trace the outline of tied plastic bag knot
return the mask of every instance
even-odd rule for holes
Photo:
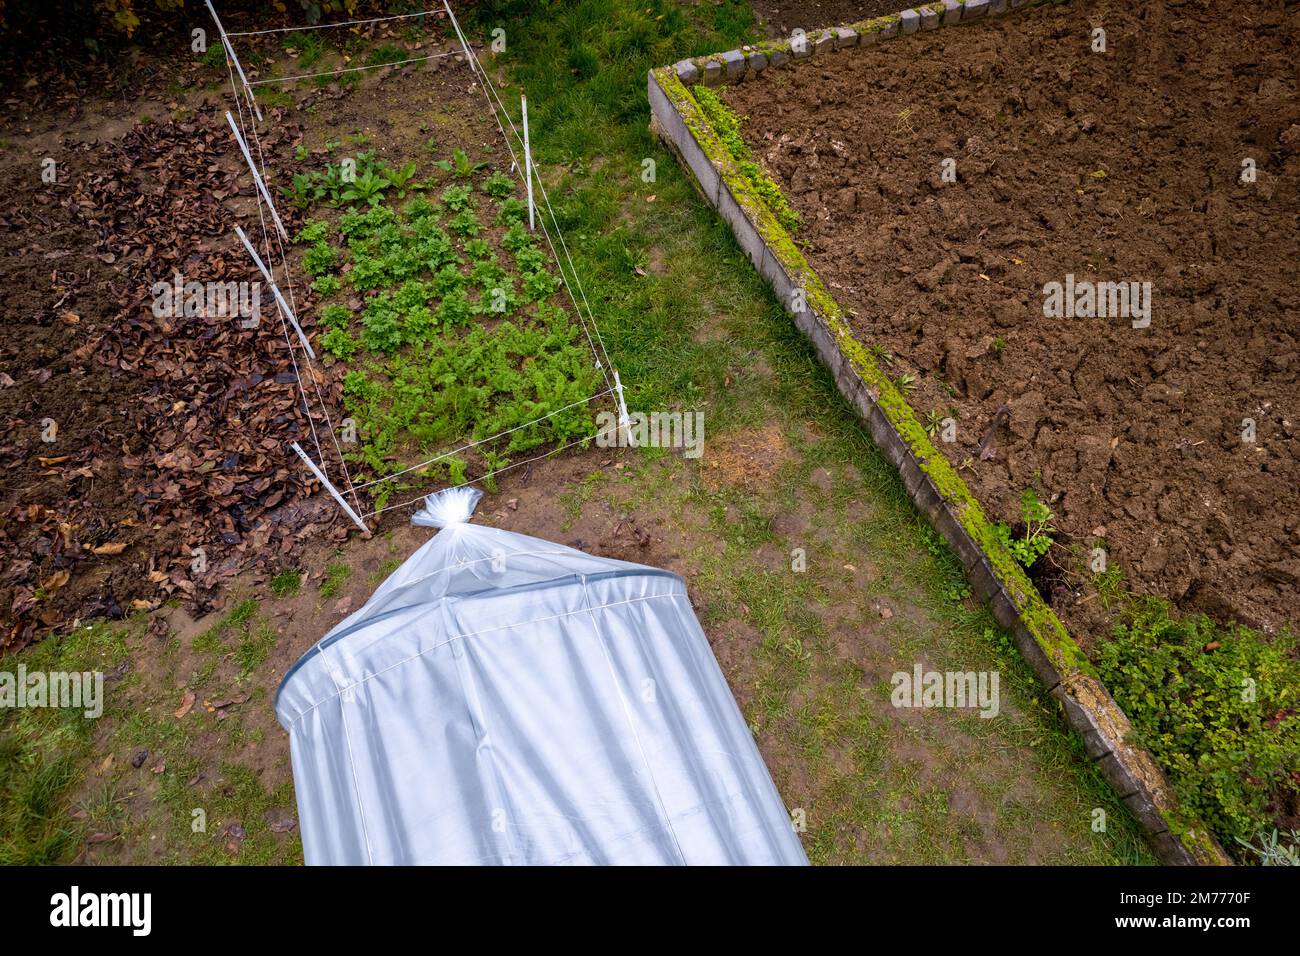
[[[410,522],[414,525],[443,528],[468,522],[483,494],[481,490],[467,486],[462,486],[442,490],[426,497],[423,508],[413,515]]]

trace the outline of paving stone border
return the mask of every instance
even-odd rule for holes
[[[937,0],[889,15],[840,26],[808,31],[800,39],[790,38],[769,41],[708,56],[683,59],[672,66],[680,80],[688,86],[702,82],[710,86],[739,82],[769,67],[777,67],[814,57],[821,57],[834,51],[871,46],[884,39],[1000,15],[1046,2],[1061,2],[1061,0]]]
[[[773,67],[789,67],[837,49],[861,48],[887,38],[998,15],[1051,0],[944,0],[860,23],[808,33],[806,45],[788,40],[680,62],[648,72],[652,130],[690,171],[700,192],[720,213],[757,270],[764,276],[834,377],[837,387],[867,424],[875,443],[896,468],[911,498],[958,555],[974,592],[989,602],[995,616],[1083,740],[1086,752],[1135,818],[1158,857],[1169,865],[1227,865],[1231,861],[1204,825],[1180,811],[1171,786],[1149,752],[1134,741],[1130,721],[1100,681],[1094,667],[998,539],[983,509],[946,457],[935,448],[907,400],[852,333],[844,313],[710,125],[691,92],[692,84],[715,86]]]

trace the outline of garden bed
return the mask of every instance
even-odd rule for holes
[[[991,516],[1023,535],[1022,497],[1028,489],[1052,509],[1058,544],[1031,571],[1046,599],[1082,642],[1110,627],[1097,594],[1121,572],[1129,588],[1270,631],[1296,619],[1300,593],[1300,398],[1293,317],[1300,304],[1292,268],[1300,245],[1294,225],[1300,210],[1300,108],[1290,90],[1298,34],[1295,11],[1216,1],[1180,6],[1178,15],[1116,2],[1051,7],[967,29],[943,30],[756,74],[719,92],[744,120],[740,134],[783,191],[799,220],[793,236],[849,315],[855,334],[870,346]],[[1150,282],[1153,302],[1149,327],[1136,329],[1128,318],[1045,318],[1045,286],[1076,281]],[[1091,27],[1105,27],[1107,53],[1091,52]],[[1107,551],[1109,576],[1089,568],[1096,547]],[[1243,158],[1255,160],[1256,182],[1240,182]],[[955,159],[956,183],[942,181],[944,159]],[[948,417],[955,420],[955,442],[938,440]],[[1255,422],[1255,441],[1242,439],[1246,418]]]
[[[872,338],[862,319],[867,307],[852,265],[871,271],[845,241],[831,263],[836,223],[850,218],[849,235],[872,198],[883,234],[910,251],[905,220],[888,216],[883,201],[890,192],[908,195],[958,186],[957,160],[939,151],[932,183],[918,174],[912,188],[874,179],[881,156],[855,158],[857,118],[845,107],[849,96],[862,100],[862,87],[836,87],[835,76],[855,76],[880,40],[990,18],[1026,6],[1026,0],[947,0],[891,16],[811,32],[807,45],[782,40],[687,60],[651,72],[648,87],[656,132],[673,148],[833,375],[838,388],[866,421],[876,444],[898,471],[910,496],[957,553],[975,592],[986,598],[1130,811],[1165,862],[1222,862],[1223,853],[1206,834],[1206,825],[1240,855],[1273,855],[1279,833],[1294,816],[1296,738],[1294,640],[1284,633],[1271,640],[1245,627],[1218,627],[1198,614],[1175,621],[1158,598],[1136,601],[1119,565],[1085,567],[1110,551],[1104,528],[1093,529],[1095,549],[1070,539],[1052,509],[1062,498],[1044,491],[1040,472],[1018,493],[1015,509],[996,522],[965,478],[977,460],[938,450],[955,439],[960,411],[916,410],[923,367]],[[1086,637],[1118,624],[1113,640],[1099,645],[1085,638],[1091,661],[1048,603],[1064,597],[1122,612]],[[910,264],[897,267],[924,293],[934,293],[990,230],[982,227],[970,244],[959,241],[967,222],[950,206],[957,223],[951,258],[923,277]],[[979,462],[997,461],[1016,413],[1009,398],[998,405],[976,446]],[[988,51],[953,43],[942,64],[970,62],[964,71],[982,77],[1010,41]],[[1033,87],[1004,103],[1009,114],[1038,110],[1052,127],[1051,103]],[[1216,687],[1258,687],[1227,714]],[[977,262],[976,280],[990,284],[1006,276],[1005,264]],[[1040,281],[1039,316],[1054,317],[1042,304],[1057,281],[1071,287],[1073,273]],[[915,136],[913,107],[895,111],[891,129]],[[1294,126],[1284,112],[1271,131],[1281,146],[1290,147]],[[741,113],[749,105],[787,118],[784,129],[767,116],[750,125]],[[827,198],[815,188],[829,165],[842,170]],[[953,400],[963,397],[938,370],[928,381]],[[1141,308],[1121,316],[1136,331],[1152,328]],[[918,317],[904,345],[919,347],[928,330]],[[973,115],[997,96],[989,92],[963,109]],[[1084,22],[1085,46],[1101,40],[1092,23]],[[902,66],[896,66],[878,84],[891,91]],[[1075,608],[1070,620],[1077,633],[1088,619]],[[1057,39],[1071,30],[1054,10]],[[877,244],[877,255],[898,256],[888,241]],[[804,204],[788,200],[802,178]],[[996,356],[1005,351],[1005,341],[987,337]],[[870,267],[896,278],[892,267],[876,261]],[[954,140],[962,148],[976,138],[965,131]],[[799,108],[781,100],[785,95],[805,97]],[[1287,177],[1290,151],[1276,159]],[[1023,50],[1010,61],[1024,63],[1033,55]],[[1118,706],[1102,682],[1118,688]],[[1263,177],[1253,174],[1240,184],[1257,185]],[[918,82],[905,77],[907,99]],[[1080,283],[1107,277],[1082,273]],[[829,200],[851,200],[832,211]],[[1052,227],[1051,209],[1039,221]],[[1098,125],[1086,115],[1079,127]],[[1166,267],[1164,279],[1182,274]]]
[[[177,66],[178,78],[152,116],[101,106],[68,131],[12,129],[26,144],[3,159],[12,177],[25,177],[47,155],[58,156],[57,181],[19,194],[0,216],[0,274],[14,294],[10,333],[0,351],[0,463],[6,471],[0,490],[0,649],[9,651],[98,615],[117,619],[175,596],[199,613],[210,609],[222,584],[250,566],[266,577],[296,560],[306,540],[344,538],[351,526],[288,448],[296,440],[316,458],[313,436],[319,436],[325,468],[342,488],[341,448],[358,483],[386,477],[469,441],[509,435],[360,492],[361,510],[411,499],[439,484],[468,480],[590,437],[603,380],[541,233],[526,233],[523,195],[502,136],[457,42],[434,29],[345,37],[339,48],[299,45],[278,35],[244,51],[251,80],[341,68],[350,54],[377,63],[437,53],[439,58],[326,83],[307,81],[258,88],[264,114],[254,151],[264,157],[278,209],[297,245],[289,247],[296,313],[324,362],[294,366],[267,288],[257,328],[218,314],[158,315],[155,283],[252,281],[259,277],[232,229],[240,223],[260,246],[255,187],[223,117],[234,106],[223,60],[209,55]],[[342,201],[337,190],[295,205],[295,176],[316,186],[345,156],[359,163],[360,197]],[[357,441],[333,444],[333,428],[351,417]],[[433,244],[443,260],[419,259]]]
[[[545,208],[538,209],[536,231],[529,230],[525,188],[470,65],[454,54],[392,78],[374,80],[328,108],[331,122],[311,124],[292,155],[276,157],[286,198],[304,218],[296,233],[298,277],[307,312],[316,326],[332,393],[341,397],[336,420],[346,415],[356,426],[356,442],[342,444],[354,484],[361,485],[364,506],[379,509],[413,500],[436,485],[484,480],[491,491],[495,472],[594,436],[594,414],[611,403],[588,326],[577,316],[542,227]],[[341,168],[348,159],[356,164],[353,183],[342,180]]]

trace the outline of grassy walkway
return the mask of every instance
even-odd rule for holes
[[[811,352],[722,225],[649,132],[644,80],[648,68],[755,39],[749,5],[735,2],[692,8],[669,2],[589,1],[525,15],[526,4],[488,4],[477,26],[508,25],[504,74],[528,93],[535,154],[543,168],[562,177],[550,193],[633,409],[703,409],[709,438],[694,485],[669,479],[683,463],[667,464],[637,497],[645,505],[707,516],[714,543],[698,553],[697,605],[787,802],[808,811],[808,855],[817,862],[984,860],[1078,862],[1150,861],[1130,822],[1085,759],[992,619],[968,600],[959,565],[918,514]],[[918,661],[927,669],[999,670],[1005,704],[998,719],[897,710],[888,705],[889,675]],[[1106,809],[1110,833],[1091,832],[1092,808]],[[808,572],[791,572],[793,548],[805,549]]]

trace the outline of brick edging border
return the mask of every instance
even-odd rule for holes
[[[1063,0],[935,0],[900,12],[843,25],[808,31],[799,42],[792,38],[772,40],[717,54],[680,60],[671,67],[681,81],[688,85],[702,82],[709,87],[738,82],[765,69],[779,67],[844,49],[871,46],[880,41],[897,36],[975,21],[1047,2],[1063,2]]]
[[[1132,726],[1080,648],[997,538],[981,506],[946,457],[934,447],[908,402],[851,331],[843,313],[789,235],[723,145],[691,94],[687,82],[718,80],[729,54],[680,62],[648,72],[648,92],[653,130],[692,174],[700,191],[730,226],[736,239],[833,375],[838,389],[867,424],[875,444],[896,468],[911,499],[958,555],[974,592],[990,603],[996,621],[1010,632],[1017,647],[1083,740],[1086,752],[1132,814],[1160,861],[1177,865],[1229,865],[1231,861],[1206,826],[1180,812],[1173,790],[1151,754],[1132,740]],[[1043,0],[944,0],[919,7],[934,14],[929,23],[915,10],[809,34],[810,48],[814,37],[852,46],[1037,4]],[[753,48],[730,78],[739,79],[752,69],[765,69],[782,44]],[[904,31],[899,24],[910,12],[917,12],[916,28]],[[759,67],[750,66],[756,54],[770,59]]]

